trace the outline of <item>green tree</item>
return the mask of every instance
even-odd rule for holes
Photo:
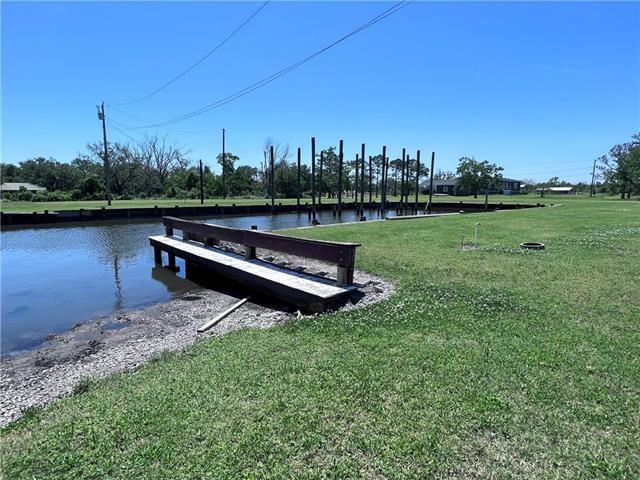
[[[485,161],[479,162],[473,158],[465,157],[461,157],[457,169],[457,174],[459,178],[456,188],[458,193],[472,193],[476,199],[478,193],[493,189],[500,188],[502,181],[502,174],[503,168]]]
[[[616,145],[611,149],[608,156],[603,156],[599,158],[602,172],[609,191],[619,193],[622,199],[626,196],[630,198],[631,194],[636,194],[640,193],[640,133],[637,133],[632,136],[632,141],[627,143]]]

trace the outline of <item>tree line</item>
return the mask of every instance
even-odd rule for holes
[[[198,198],[200,181],[198,162],[194,162],[188,158],[190,152],[165,138],[155,135],[138,142],[125,144],[116,142],[108,143],[109,168],[107,177],[113,199],[152,198]],[[6,192],[2,195],[7,199],[35,201],[82,200],[104,200],[106,196],[103,144],[90,142],[84,152],[68,163],[39,157],[23,161],[17,165],[0,162],[0,176],[3,182],[26,182],[47,188],[47,192]],[[241,163],[241,159],[231,152],[218,155],[216,160],[224,174],[213,172],[208,166],[204,166],[203,177],[206,198],[236,197],[267,198],[271,196],[271,147],[274,152],[273,187],[277,198],[292,198],[297,196],[298,186],[297,152],[292,152],[288,146],[267,137],[262,150],[262,158],[257,167]],[[629,196],[640,193],[640,134],[635,134],[630,142],[613,146],[608,155],[597,158],[598,169],[603,181],[595,184],[596,191]],[[478,161],[471,157],[460,157],[456,172],[444,170],[434,171],[434,180],[458,178],[457,191],[474,195],[501,190],[503,168],[487,161]],[[382,155],[378,154],[364,159],[365,177],[363,183],[361,159],[344,159],[341,189],[347,199],[356,191],[356,168],[358,171],[358,191],[364,185],[368,200],[369,180],[374,197],[381,195],[383,166]],[[316,193],[330,198],[337,196],[339,184],[339,156],[335,146],[328,146],[316,155]],[[402,182],[402,158],[388,159],[387,195],[399,195]],[[524,181],[528,186],[522,192],[527,193],[553,186],[573,186],[579,191],[588,192],[592,186],[584,182],[572,183],[553,177],[544,182]],[[407,155],[405,166],[407,176],[405,195],[415,194],[417,160]],[[303,157],[300,170],[300,184],[302,197],[309,197],[311,192],[311,168]],[[428,193],[427,182],[429,169],[423,160],[417,177],[420,193]]]
[[[199,163],[188,158],[190,152],[164,137],[152,136],[138,142],[126,143],[108,142],[109,169],[105,172],[103,143],[90,143],[84,152],[68,163],[49,158],[37,157],[14,164],[0,163],[1,182],[25,182],[45,187],[47,192],[3,192],[4,199],[28,201],[105,200],[107,193],[105,177],[113,199],[154,198],[198,198],[200,194],[200,180]],[[240,157],[230,152],[217,155],[216,161],[220,168],[218,174],[205,165],[203,169],[203,184],[206,198],[220,198],[225,197],[268,198],[271,194],[271,168],[270,150],[274,149],[274,180],[275,196],[281,198],[296,198],[298,190],[298,171],[297,156],[288,146],[269,138],[263,144],[263,156],[257,167],[241,163]],[[382,186],[382,155],[375,155],[365,160],[365,178],[363,183],[361,159],[343,159],[342,191],[347,199],[364,186],[368,195],[370,179],[373,194],[380,195]],[[316,155],[316,193],[328,197],[336,197],[339,185],[339,156],[335,146],[328,146]],[[402,167],[402,158],[388,159],[389,165],[387,188],[389,194],[399,195]],[[303,156],[300,168],[300,182],[301,196],[308,197],[311,192],[311,168]],[[415,192],[416,159],[407,158],[405,168],[407,172],[407,195]],[[429,169],[421,164],[418,181],[422,182],[429,175]],[[359,179],[356,187],[356,168]]]

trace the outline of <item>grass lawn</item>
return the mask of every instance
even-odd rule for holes
[[[111,207],[107,206],[106,201],[76,201],[54,202],[37,202],[11,201],[3,199],[0,203],[0,211],[7,212],[42,212],[46,210],[50,211],[101,208],[126,208],[162,206],[167,207],[172,207],[176,205],[185,206],[200,206],[200,199],[151,199],[113,200]],[[512,196],[494,195],[490,196],[490,202],[512,202],[529,203],[557,201],[568,196],[543,197],[542,201],[538,195],[528,194],[530,195]],[[205,205],[229,205],[233,204],[240,205],[262,205],[270,203],[270,199],[262,198],[232,198],[228,199],[205,199]],[[443,202],[474,201],[482,203],[485,199],[480,194],[476,200],[471,197],[461,197],[437,195],[433,200]],[[276,199],[276,203],[289,204],[296,204],[296,198],[288,198],[284,199]],[[419,196],[420,203],[428,202],[428,196]],[[336,198],[322,200],[323,203],[336,203]],[[354,199],[346,197],[342,200],[346,203],[353,203]],[[311,198],[302,198],[301,203],[311,203]],[[389,196],[388,201],[397,201],[400,197]],[[365,201],[368,200],[368,194],[365,194]],[[414,197],[410,197],[410,201],[413,201]],[[375,201],[380,201],[379,196]]]
[[[640,201],[570,199],[561,207],[341,226],[297,231],[300,236],[362,242],[356,266],[395,280],[398,292],[386,302],[357,311],[316,316],[265,331],[244,330],[202,342],[180,353],[162,355],[137,371],[90,383],[87,388],[42,410],[32,412],[2,431],[1,446],[3,478],[429,478],[640,478]],[[479,249],[459,251],[461,235],[470,239],[474,223],[479,222]],[[545,241],[547,250],[526,252],[516,247],[522,241]]]

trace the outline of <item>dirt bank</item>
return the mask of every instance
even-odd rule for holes
[[[117,312],[109,316],[80,324],[63,334],[53,335],[42,347],[13,358],[3,359],[0,375],[0,427],[18,418],[26,408],[44,405],[63,395],[69,394],[82,379],[102,377],[121,371],[131,370],[160,352],[179,350],[203,338],[223,335],[227,332],[242,328],[267,328],[303,316],[293,307],[257,296],[205,333],[197,334],[196,329],[235,303],[242,295],[199,287],[188,292],[180,294],[168,302],[151,306],[143,310]],[[362,287],[334,309],[358,308],[387,298],[393,291],[393,286],[379,278],[357,271],[354,279]],[[316,274],[331,271],[335,268],[316,262],[279,256],[265,255],[271,261]]]

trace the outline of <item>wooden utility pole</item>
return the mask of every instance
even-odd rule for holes
[[[301,149],[302,148],[298,147],[297,152],[297,200],[296,204],[298,211],[300,207],[301,187]]]
[[[434,170],[435,152],[432,152],[430,170],[429,196],[428,204],[427,205],[427,213],[431,212],[432,203],[433,187],[433,174]]]
[[[270,144],[270,179],[271,189],[270,187],[271,193],[271,202],[272,212],[275,207],[275,165],[274,150],[274,146]]]
[[[344,161],[343,153],[343,140],[340,140],[339,145],[339,160],[338,183],[338,188],[337,192],[338,196],[338,215],[341,215],[342,204],[343,172],[343,159]]]
[[[201,158],[199,161],[199,166],[200,186],[200,203],[204,205],[204,193],[203,172],[203,164]]]
[[[226,166],[225,140],[225,130],[223,127],[222,132],[222,181],[223,199],[226,199],[226,181],[225,177],[226,171],[225,165]]]
[[[315,188],[316,184],[315,175],[315,168],[316,146],[316,140],[314,136],[311,139],[312,170],[311,181],[312,203],[312,219],[316,221],[316,201],[315,194],[316,196]]]
[[[103,135],[104,155],[103,164],[104,162],[104,180],[105,186],[108,205],[111,206],[110,178],[110,169],[108,152],[108,148],[106,126],[106,118],[104,108],[104,101],[98,109],[98,117],[102,122]]]
[[[598,158],[594,159],[592,174],[591,186],[590,193],[590,197],[593,197],[594,193],[594,189],[595,173],[597,159]]]
[[[419,190],[420,168],[420,150],[417,150],[416,165],[416,184],[415,199],[414,208],[416,215],[418,210]]]

